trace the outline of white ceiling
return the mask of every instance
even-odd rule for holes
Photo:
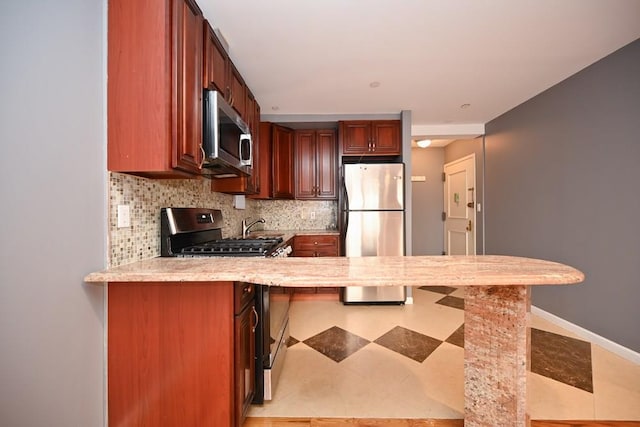
[[[623,46],[640,37],[640,0],[198,0],[206,18],[221,31],[228,43],[231,57],[260,103],[263,115],[385,114],[411,110],[413,129],[470,124],[484,124]],[[379,82],[379,87],[371,88],[371,82]]]

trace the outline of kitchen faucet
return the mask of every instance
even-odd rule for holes
[[[246,219],[242,219],[242,238],[246,238],[250,229],[250,228],[259,223],[263,223],[264,224],[266,222],[264,218],[259,218],[259,219],[249,224],[247,224]]]

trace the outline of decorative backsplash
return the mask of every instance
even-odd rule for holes
[[[233,196],[211,191],[209,179],[193,179],[175,180],[147,179],[131,175],[109,172],[109,256],[108,265],[112,267],[158,256],[160,255],[160,211],[162,207],[198,207],[221,209],[224,221],[222,232],[225,237],[236,236],[241,233],[241,222],[243,218],[256,219],[261,216],[266,219],[265,229],[274,230],[298,230],[335,228],[337,213],[337,204],[333,201],[259,200],[246,199],[246,209],[241,210],[233,208]],[[117,205],[128,205],[130,209],[131,227],[117,228]]]
[[[254,202],[256,206],[256,212],[266,220],[265,229],[282,230],[324,230],[330,228],[335,230],[337,222],[337,203],[334,201],[312,201],[290,200],[258,200]]]

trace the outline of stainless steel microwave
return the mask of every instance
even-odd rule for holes
[[[226,101],[218,91],[210,90],[205,90],[203,98],[203,140],[202,146],[204,154],[202,173],[220,178],[246,176],[251,175],[253,163],[252,152],[252,139],[249,128],[239,115]]]

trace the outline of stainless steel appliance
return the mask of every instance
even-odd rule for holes
[[[204,157],[202,173],[212,175],[216,178],[225,178],[252,175],[252,139],[249,128],[239,115],[225,100],[219,92],[205,89],[203,99],[203,138],[202,145]]]
[[[209,256],[243,256],[266,257],[284,257],[290,253],[291,249],[281,237],[254,239],[240,238],[222,238],[222,215],[221,210],[192,208],[162,208],[161,213],[161,255],[190,257]],[[290,294],[286,292],[272,292],[268,286],[256,286],[256,296],[255,305],[258,315],[258,321],[256,329],[256,391],[253,402],[262,403],[266,400],[271,400],[282,369],[289,339],[289,314]]]
[[[404,163],[383,163],[371,164],[357,163],[343,165],[343,189],[341,210],[342,218],[342,231],[346,257],[372,256],[401,256],[405,254],[404,243]],[[354,303],[405,303],[407,290],[403,287],[345,287],[342,292],[342,299],[345,304]]]
[[[161,213],[161,256],[247,256],[270,257],[287,256],[291,251],[291,247],[286,244],[281,237],[247,238],[222,238],[222,230],[223,222],[221,210],[211,209],[186,208],[162,208]]]

